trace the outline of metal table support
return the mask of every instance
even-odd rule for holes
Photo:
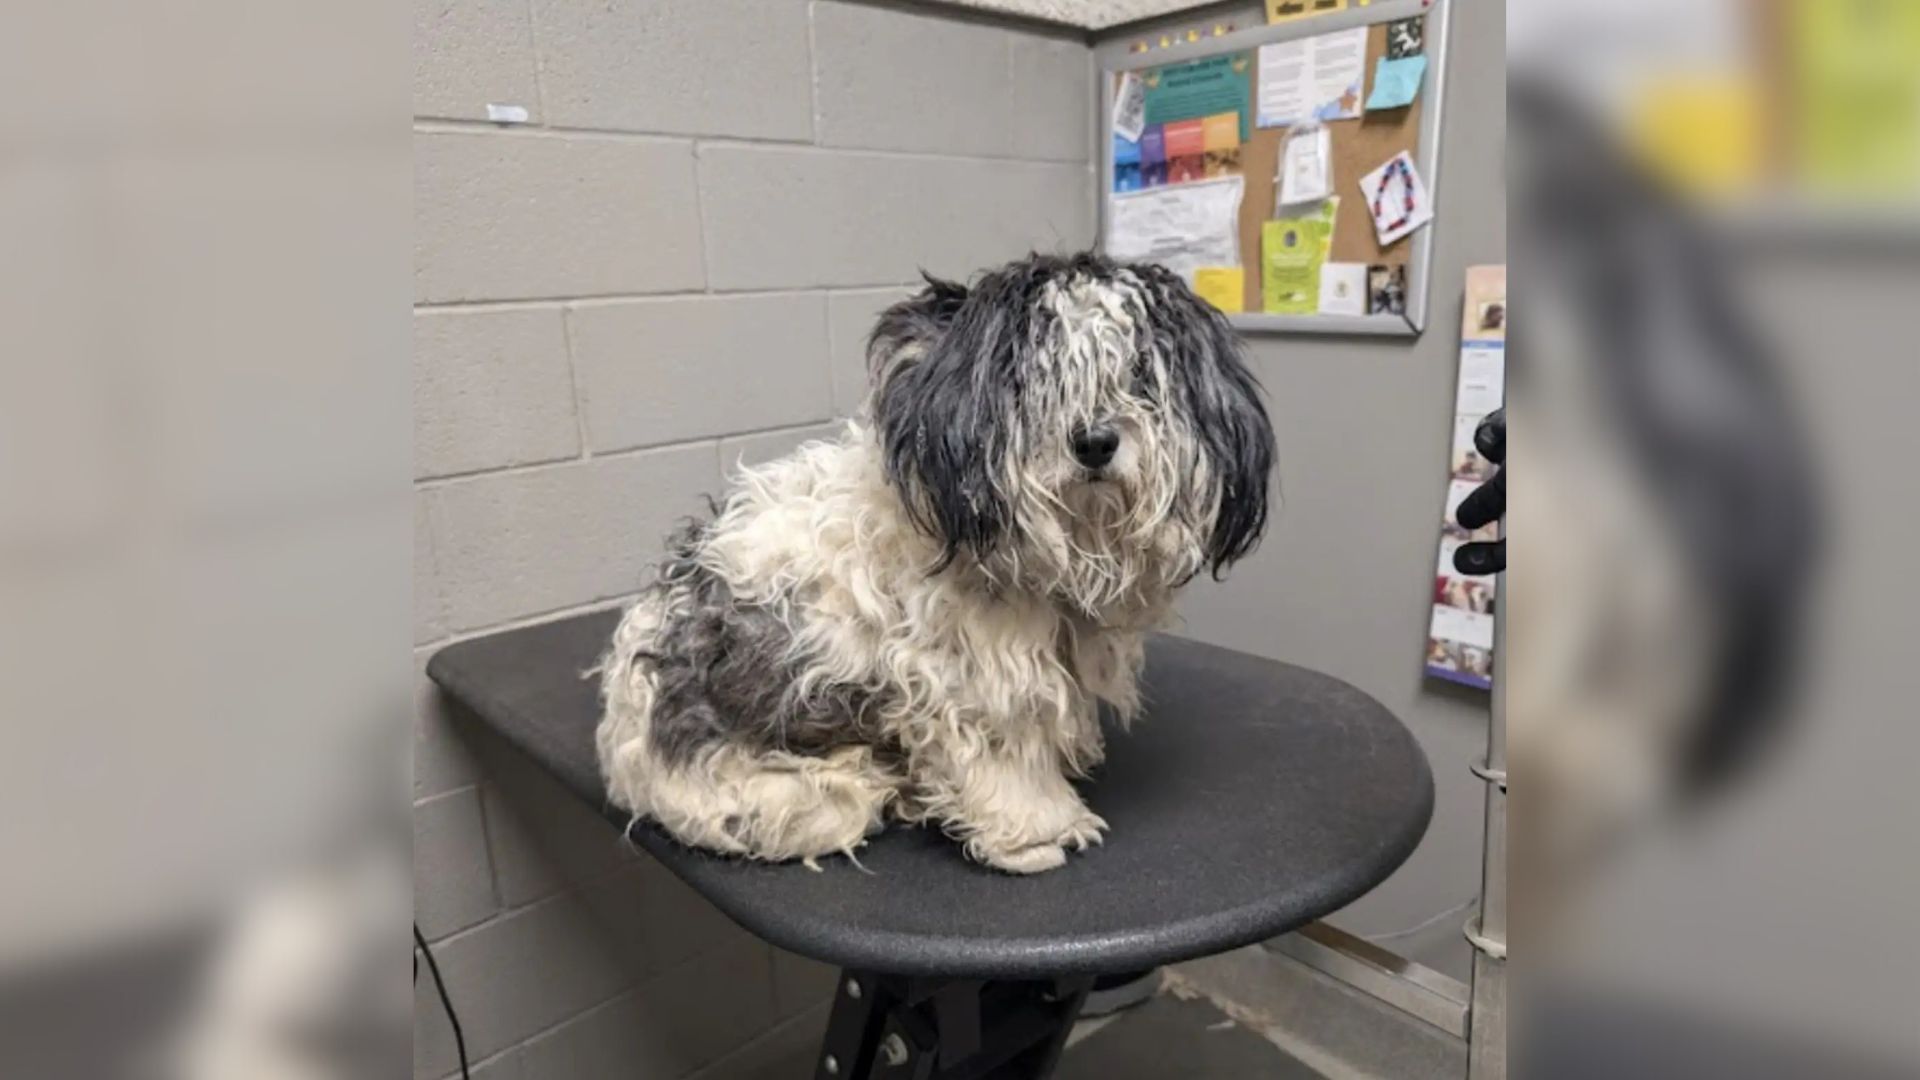
[[[1051,980],[1000,980],[912,978],[843,970],[814,1073],[815,1080],[1040,1080],[1052,1072],[1092,982],[1091,976]]]

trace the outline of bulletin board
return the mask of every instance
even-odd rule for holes
[[[1244,276],[1243,312],[1228,314],[1235,327],[1252,332],[1410,336],[1423,332],[1427,319],[1430,250],[1445,202],[1438,186],[1438,149],[1445,77],[1447,0],[1354,0],[1343,10],[1148,47],[1122,39],[1104,44],[1098,52],[1101,109],[1097,117],[1103,166],[1098,175],[1102,247],[1106,247],[1115,196],[1114,102],[1128,71],[1140,77],[1168,66],[1221,57],[1246,58],[1250,93],[1258,84],[1260,46],[1366,28],[1363,98],[1372,87],[1377,64],[1388,51],[1388,23],[1421,17],[1427,66],[1418,96],[1400,108],[1363,111],[1357,119],[1328,121],[1332,191],[1339,197],[1328,261],[1405,270],[1404,312],[1371,314],[1268,314],[1262,310],[1262,225],[1276,216],[1276,169],[1291,128],[1257,126],[1255,100],[1246,102],[1248,120],[1239,148],[1239,172],[1244,186],[1238,214],[1238,261]],[[1359,181],[1404,150],[1411,157],[1435,215],[1434,221],[1407,237],[1382,246]]]

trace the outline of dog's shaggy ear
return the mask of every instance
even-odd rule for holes
[[[921,359],[945,333],[968,295],[966,285],[936,278],[923,272],[927,287],[913,297],[891,306],[880,315],[868,339],[866,356],[870,392],[876,395],[895,367]],[[873,411],[877,413],[877,401],[870,401]]]
[[[1026,313],[989,297],[980,300],[964,287],[928,277],[928,289],[884,312],[870,340],[869,362],[873,380],[872,410],[889,474],[915,524],[943,543],[942,569],[963,549],[983,556],[1009,525],[1009,506],[993,474],[1005,451],[1014,404],[1012,379],[994,373],[1012,371],[1016,339],[1011,326]]]
[[[1259,384],[1245,363],[1239,339],[1221,312],[1197,297],[1180,277],[1157,265],[1134,267],[1148,288],[1147,321],[1152,347],[1163,350],[1174,391],[1203,447],[1218,494],[1218,507],[1207,545],[1208,562],[1215,577],[1256,547],[1267,522],[1270,474],[1275,451],[1271,422],[1261,401]]]

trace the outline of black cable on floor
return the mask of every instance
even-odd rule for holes
[[[469,1065],[462,1027],[452,1004],[436,961],[417,923],[413,927],[413,935],[419,953],[424,955],[445,1013],[450,1023],[457,1047],[462,1080],[470,1080]],[[414,960],[414,977],[417,982],[419,955]]]

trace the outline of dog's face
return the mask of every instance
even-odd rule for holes
[[[1048,594],[1092,617],[1107,618],[1152,605],[1203,568],[1219,572],[1252,549],[1265,525],[1274,437],[1255,384],[1226,320],[1165,269],[1084,255],[1071,258],[1033,256],[984,275],[968,286],[929,279],[928,289],[884,313],[869,342],[872,413],[891,479],[917,523],[943,543],[947,561],[966,555],[998,579]]]

